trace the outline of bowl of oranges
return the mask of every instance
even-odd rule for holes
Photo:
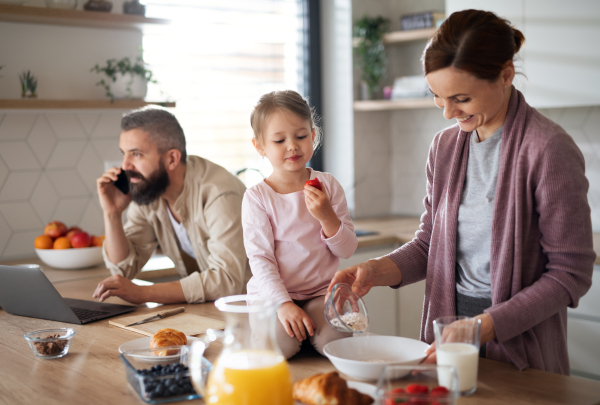
[[[59,221],[52,221],[46,225],[43,235],[37,236],[34,243],[37,256],[47,265],[55,268],[66,269],[80,269],[93,267],[103,262],[102,251],[102,245],[104,240],[104,236],[95,236],[88,233],[77,227],[68,228],[65,224]]]

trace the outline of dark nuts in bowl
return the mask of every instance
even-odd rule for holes
[[[24,338],[26,339],[35,355],[42,358],[49,359],[62,357],[67,354],[72,339],[77,331],[71,328],[60,328],[58,329],[48,329],[35,331],[24,334]]]

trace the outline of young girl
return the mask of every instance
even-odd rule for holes
[[[274,171],[267,179],[246,191],[242,205],[242,221],[245,247],[253,275],[247,286],[247,292],[283,304],[278,308],[277,343],[287,359],[299,351],[303,340],[308,337],[315,348],[322,354],[324,345],[331,341],[351,335],[336,331],[327,324],[323,316],[324,298],[328,285],[339,265],[339,258],[349,258],[354,252],[358,244],[342,187],[331,174],[318,172],[306,167],[319,141],[319,131],[307,102],[295,91],[277,91],[262,96],[251,115],[251,123],[254,133],[253,144],[260,155],[269,159]],[[304,183],[318,178],[322,190]]]

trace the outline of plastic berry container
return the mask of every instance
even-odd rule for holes
[[[126,351],[119,356],[125,367],[127,380],[143,401],[150,404],[158,404],[178,401],[191,400],[201,398],[193,388],[189,367],[189,347],[185,346],[160,347],[162,348]],[[203,372],[208,373],[213,365],[203,357]],[[168,356],[160,356],[166,349],[170,352]]]

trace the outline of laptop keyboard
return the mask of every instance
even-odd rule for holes
[[[81,308],[71,307],[71,308],[79,319],[81,320],[85,320],[89,319],[108,314],[110,312],[102,311],[85,309]]]

